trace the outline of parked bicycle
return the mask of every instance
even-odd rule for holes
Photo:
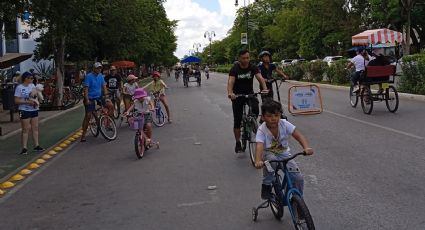
[[[44,85],[43,96],[44,100],[40,102],[41,107],[42,106],[53,106],[57,104],[58,103],[56,103],[59,97],[59,90],[51,83],[45,83]],[[62,102],[63,103],[60,103],[61,106],[66,107],[71,106],[76,104],[77,97],[71,89],[70,87],[63,87]]]
[[[271,198],[252,209],[252,220],[256,222],[258,215],[258,210],[270,207],[276,219],[280,220],[284,214],[284,207],[287,206],[289,210],[295,229],[303,229],[314,230],[315,228],[313,220],[308,208],[304,201],[302,192],[297,189],[293,184],[289,176],[289,172],[287,166],[288,162],[300,155],[306,155],[303,151],[281,161],[265,161],[265,166],[269,172],[274,172],[273,192]],[[277,163],[277,167],[275,171],[270,163]]]
[[[97,137],[100,133],[106,140],[111,141],[116,139],[117,135],[117,128],[114,120],[107,114],[107,110],[102,106],[101,106],[99,101],[94,101],[91,103],[96,103],[97,108],[92,113],[91,120],[90,118],[89,124],[89,128],[93,136]]]
[[[257,115],[253,113],[252,108],[251,100],[250,99],[257,98],[257,94],[258,95],[262,93],[255,93],[253,94],[248,94],[246,95],[242,94],[236,95],[236,98],[244,98],[248,99],[247,103],[243,105],[243,111],[241,127],[241,133],[242,151],[245,151],[247,146],[248,146],[251,163],[255,168],[255,158],[256,152],[255,154],[256,144],[256,134],[258,127],[257,119]]]

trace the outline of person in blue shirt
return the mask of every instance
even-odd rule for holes
[[[91,118],[92,113],[95,109],[96,103],[104,105],[106,103],[102,99],[102,92],[105,97],[108,93],[105,80],[104,81],[104,76],[101,72],[103,67],[101,63],[97,62],[93,66],[93,70],[91,73],[87,74],[85,78],[83,83],[84,89],[84,95],[85,115],[84,119],[82,123],[82,130],[83,132],[81,138],[81,142],[85,142],[86,140],[85,138],[89,122]]]
[[[262,99],[269,98],[273,99],[273,86],[271,82],[269,82],[273,79],[272,77],[273,71],[276,71],[278,75],[285,78],[285,79],[289,79],[289,77],[284,74],[281,70],[277,69],[276,65],[272,63],[271,62],[271,56],[270,52],[266,51],[262,51],[259,55],[260,61],[261,59],[261,64],[258,65],[259,71],[260,69],[261,74],[266,81],[267,89],[268,87],[269,93],[266,95],[262,95]]]

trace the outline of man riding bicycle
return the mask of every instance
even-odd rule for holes
[[[238,59],[239,60],[231,69],[229,73],[228,85],[227,86],[228,96],[232,101],[232,105],[234,121],[234,136],[236,141],[235,150],[236,153],[242,152],[241,137],[241,124],[243,112],[243,107],[250,99],[253,113],[258,116],[259,112],[259,102],[257,98],[251,98],[249,99],[235,96],[238,94],[254,94],[253,85],[253,80],[254,76],[259,82],[263,90],[261,92],[265,94],[269,92],[266,85],[265,81],[260,72],[257,66],[250,63],[250,55],[248,50],[243,50],[239,52]]]
[[[272,98],[273,100],[273,86],[271,80],[273,80],[272,75],[274,70],[278,75],[285,79],[289,79],[290,78],[281,71],[281,70],[277,69],[276,65],[272,63],[271,62],[271,56],[270,52],[266,51],[262,51],[259,55],[261,62],[258,66],[259,70],[260,70],[261,74],[266,81],[267,88],[270,92],[266,95],[262,95],[262,99],[264,102],[264,99],[268,98]]]
[[[121,91],[122,93],[122,78],[117,72],[117,70],[115,66],[111,66],[110,70],[110,74],[105,77],[106,85],[107,88],[109,93],[112,97],[113,94],[115,97],[115,103],[117,104],[117,108],[119,108],[121,103],[120,94]]]
[[[82,131],[81,142],[85,142],[86,140],[85,138],[90,119],[94,110],[95,112],[96,103],[104,105],[105,101],[102,98],[102,91],[105,96],[108,96],[106,85],[103,74],[101,74],[102,68],[102,63],[96,62],[93,66],[93,71],[85,76],[83,86],[84,84],[84,95],[85,115],[82,124]]]

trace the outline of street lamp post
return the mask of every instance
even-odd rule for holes
[[[195,47],[196,51],[196,55],[199,55],[198,48],[201,48],[201,44],[199,43],[194,43],[193,46],[194,49]]]
[[[212,53],[212,49],[211,45],[213,37],[217,36],[216,35],[214,31],[206,31],[204,34],[204,38],[208,38],[209,42],[210,49],[209,52],[209,57],[211,58]]]
[[[249,40],[250,40],[248,32],[249,30],[249,15],[248,8],[246,3],[250,4],[250,0],[244,0],[245,15],[246,23],[246,35],[248,36],[246,36],[248,47],[249,52],[250,50],[250,44]],[[239,3],[238,4],[238,0],[235,0],[235,7],[238,7]],[[257,0],[254,1],[257,2]]]

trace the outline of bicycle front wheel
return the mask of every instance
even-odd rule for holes
[[[117,130],[116,125],[114,121],[111,117],[106,115],[102,115],[100,118],[100,132],[104,138],[108,140],[109,141],[115,140],[117,136]]]
[[[290,209],[292,214],[293,220],[294,225],[296,230],[314,230],[315,228],[313,220],[307,206],[302,198],[297,194],[293,194],[291,199],[290,202]]]
[[[145,150],[145,140],[144,135],[136,133],[134,140],[135,152],[138,159],[139,159],[143,158]]]
[[[114,106],[114,119],[119,119],[120,117],[120,112],[121,114],[120,108],[120,104],[117,103],[116,99],[115,99],[113,100],[112,101],[112,102]]]
[[[156,108],[156,110],[153,115],[153,123],[156,125],[154,126],[160,127],[164,126],[165,122],[165,116],[160,106]]]
[[[99,125],[98,119],[95,115],[94,113],[93,113],[89,121],[89,127],[90,131],[94,137],[97,137],[99,134],[99,128],[98,123]]]
[[[249,139],[248,137],[249,145],[249,151],[251,163],[255,168],[256,147],[256,134],[258,127],[256,122],[255,121],[251,121],[250,123],[249,132]]]

